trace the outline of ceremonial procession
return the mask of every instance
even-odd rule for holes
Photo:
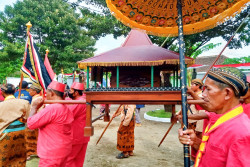
[[[156,167],[250,167],[250,17],[250,0],[244,0],[10,0],[0,2],[0,167]]]

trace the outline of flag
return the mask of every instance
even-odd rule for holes
[[[25,53],[23,65],[21,69],[22,72],[27,76],[34,82],[38,84],[40,84],[44,91],[44,93],[46,89],[52,80],[50,77],[48,72],[38,51],[37,47],[34,42],[33,39],[33,38],[30,32],[26,33],[28,34],[26,43],[25,48]]]
[[[46,53],[45,56],[44,63],[45,67],[47,70],[52,81],[55,77],[55,74],[50,64],[48,57],[48,53]]]

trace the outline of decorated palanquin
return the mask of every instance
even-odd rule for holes
[[[130,27],[132,27],[146,30],[148,34],[151,34],[159,36],[177,36],[178,32],[177,19],[177,0],[106,0],[108,6],[114,16],[119,20]],[[219,23],[231,18],[233,14],[241,9],[249,0],[183,0],[182,2],[183,20],[184,34],[192,34],[210,29],[218,25]]]
[[[86,97],[87,107],[87,118],[85,132],[89,135],[93,135],[93,129],[91,121],[91,112],[92,104],[173,104],[172,111],[175,112],[174,106],[181,103],[181,92],[179,86],[179,55],[172,51],[153,45],[146,33],[136,30],[132,30],[129,34],[122,46],[112,50],[78,62],[78,67],[81,69],[87,69],[87,80],[85,93]],[[108,79],[108,74],[111,74],[110,83],[110,87],[102,85],[103,77]],[[186,57],[185,59],[185,63],[188,67],[193,64],[193,59]],[[104,117],[105,122],[109,120],[108,112]],[[91,80],[95,83],[93,87],[90,85],[89,80]],[[101,82],[101,87],[98,86],[97,82]],[[91,67],[91,76],[88,75]],[[162,82],[163,79],[166,82]]]

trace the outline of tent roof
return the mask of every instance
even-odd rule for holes
[[[108,51],[87,59],[78,62],[79,68],[83,68],[87,66],[157,66],[165,64],[179,64],[179,54],[161,47],[152,44],[152,43],[148,36],[144,32],[136,30],[131,30],[131,31],[122,46],[112,50]],[[193,64],[193,59],[186,57],[185,62],[186,64],[191,65]]]

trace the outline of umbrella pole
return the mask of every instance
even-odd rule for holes
[[[180,66],[181,84],[181,90],[182,106],[182,110],[183,118],[182,116],[183,126],[183,130],[186,130],[188,126],[187,111],[187,89],[186,82],[185,65],[184,50],[185,46],[184,39],[183,31],[182,12],[182,5],[181,1],[183,0],[177,0],[178,16],[178,30],[179,44]],[[184,167],[190,167],[190,162],[189,145],[184,144]]]

